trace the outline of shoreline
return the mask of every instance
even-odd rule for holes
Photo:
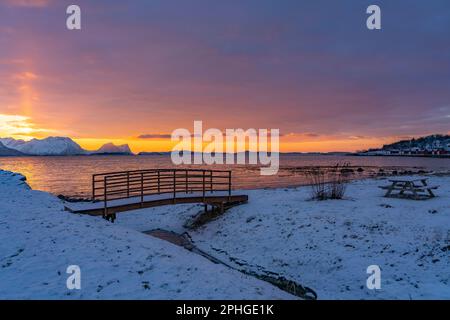
[[[406,157],[419,158],[444,158],[442,159],[450,158],[450,154],[437,154],[433,155],[423,154],[378,154],[376,155],[362,154],[350,152],[331,152],[327,153],[313,152],[280,152],[278,156],[328,156],[371,157],[395,157],[402,158]],[[130,157],[143,156],[151,157],[154,156],[165,156],[170,157],[171,151],[166,152],[154,152],[134,153],[130,154],[126,153],[107,153],[85,154],[72,154],[60,155],[56,154],[54,155],[50,154],[36,155],[31,154],[11,155],[0,155],[0,158],[10,158],[43,157],[113,157],[117,156],[121,157],[132,156]]]

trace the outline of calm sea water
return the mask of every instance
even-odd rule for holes
[[[57,194],[76,197],[90,197],[91,187],[91,176],[95,173],[157,168],[174,168],[168,155],[152,155],[150,156],[85,156],[63,157],[9,157],[0,158],[0,169],[18,172],[26,176],[29,183],[33,189],[41,190]],[[316,166],[332,166],[338,163],[347,163],[351,166],[365,168],[362,173],[355,173],[356,178],[372,175],[380,169],[403,169],[445,171],[450,171],[450,159],[401,157],[367,157],[324,155],[281,155],[280,162],[280,172],[274,176],[260,176],[259,166],[249,165],[183,166],[183,168],[199,168],[233,170],[233,188],[242,189],[295,186],[307,183],[304,173],[305,167]]]

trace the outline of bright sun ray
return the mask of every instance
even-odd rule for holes
[[[30,140],[30,139],[34,138],[36,134],[44,132],[51,132],[51,130],[39,128],[36,128],[34,124],[31,122],[29,117],[20,115],[14,115],[0,114],[0,137],[12,137],[18,139]]]

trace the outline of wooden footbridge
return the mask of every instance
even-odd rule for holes
[[[145,208],[185,203],[204,203],[206,212],[209,205],[222,212],[229,207],[247,202],[249,196],[241,194],[233,194],[232,189],[232,172],[220,170],[184,169],[150,169],[96,174],[92,175],[92,203],[85,204],[69,209],[75,213],[94,215],[100,215],[109,220],[114,221],[117,213]]]

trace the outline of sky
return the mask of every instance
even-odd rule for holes
[[[128,143],[133,151],[170,151],[173,144],[170,140],[171,131],[180,128],[193,129],[193,121],[202,120],[204,128],[280,129],[281,151],[352,151],[376,147],[401,139],[436,133],[450,133],[450,2],[446,0],[366,0],[229,0],[225,1],[189,0],[116,1],[112,0],[0,0],[0,136],[28,139],[52,136],[69,136],[86,149],[96,149],[105,142]],[[72,3],[81,7],[82,30],[66,29],[66,9]],[[382,30],[368,30],[366,8],[372,4],[380,5],[382,15]]]

